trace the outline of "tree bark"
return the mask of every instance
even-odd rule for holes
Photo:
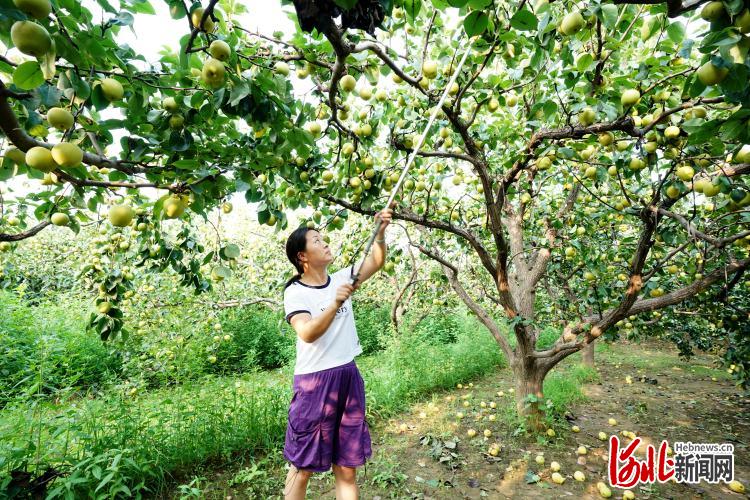
[[[514,358],[511,364],[515,381],[515,398],[518,415],[525,419],[527,431],[538,432],[544,430],[544,412],[540,403],[543,398],[543,382],[547,371],[533,358],[524,356],[520,352]],[[533,401],[527,400],[530,395],[535,396]]]
[[[595,359],[594,355],[595,351],[595,347],[594,343],[589,343],[582,349],[583,363],[585,367],[595,368]]]

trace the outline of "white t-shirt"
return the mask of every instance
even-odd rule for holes
[[[334,319],[326,332],[311,343],[304,342],[297,335],[295,375],[315,372],[342,365],[352,361],[362,350],[356,330],[351,299],[351,295],[338,310]],[[349,283],[353,266],[340,270],[329,276],[326,285],[314,286],[295,281],[284,290],[284,305],[286,322],[290,322],[291,317],[300,313],[309,313],[312,318],[319,316],[334,301],[337,288],[345,283]]]

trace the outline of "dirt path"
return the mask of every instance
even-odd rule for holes
[[[588,400],[572,406],[566,421],[556,427],[556,437],[525,437],[517,432],[510,371],[505,369],[479,380],[465,382],[463,388],[436,394],[395,418],[372,427],[374,455],[366,470],[359,471],[362,499],[407,498],[411,499],[538,498],[600,498],[595,483],[606,480],[608,443],[599,439],[598,433],[616,434],[626,443],[631,442],[621,432],[633,432],[647,443],[690,441],[694,443],[732,443],[735,448],[735,477],[750,487],[750,399],[741,397],[727,375],[712,366],[713,356],[699,355],[689,363],[681,362],[670,345],[652,344],[647,347],[621,343],[597,353],[600,382],[584,384],[582,389]],[[255,474],[256,485],[248,476],[248,470],[227,470],[212,478],[204,493],[207,498],[268,498],[286,471],[277,456],[267,463],[267,470]],[[669,483],[632,488],[637,498],[743,498],[721,484],[703,483],[693,486]],[[314,475],[308,490],[308,498],[335,498],[331,472]],[[561,486],[552,482],[550,464],[557,461],[565,481]],[[264,496],[258,488],[258,479],[266,479],[268,488]],[[587,454],[581,459],[576,453],[578,446],[586,446]],[[572,477],[575,471],[584,472],[585,481],[577,481]],[[611,498],[622,498],[622,490],[614,489]],[[476,437],[467,436],[468,429],[476,429]],[[544,455],[544,464],[537,464],[536,456]],[[572,432],[572,425],[578,425],[580,432]],[[482,435],[486,428],[492,434],[488,437]],[[570,359],[566,366],[573,366],[576,360]]]

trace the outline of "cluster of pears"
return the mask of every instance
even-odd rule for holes
[[[205,85],[212,89],[217,89],[224,84],[225,76],[225,69],[224,62],[229,59],[231,52],[231,48],[224,40],[213,40],[208,49],[210,57],[204,64],[201,73],[201,78]]]
[[[41,146],[36,146],[29,149],[24,156],[24,160],[27,166],[31,167],[46,173],[50,173],[60,167],[75,167],[81,164],[83,157],[83,151],[75,144],[68,142],[61,142],[52,147],[51,150]]]
[[[169,96],[162,100],[162,107],[170,116],[169,120],[169,124],[170,128],[175,129],[181,129],[184,124],[184,116],[180,112],[180,105],[175,97]]]
[[[200,74],[201,79],[206,86],[212,89],[217,89],[224,84],[225,76],[225,68],[224,63],[230,58],[232,51],[228,43],[223,40],[217,39],[212,41],[208,48],[208,53],[210,57],[205,61]],[[212,33],[215,28],[215,23],[209,15],[201,25],[201,20],[204,14],[204,8],[197,8],[191,12],[191,19],[194,26],[207,33]]]
[[[736,15],[732,17],[721,1],[711,1],[704,5],[700,14],[702,18],[710,23],[712,32],[719,32],[731,25],[739,31],[740,40],[729,48],[729,54],[735,64],[745,64],[750,48],[750,38],[744,35],[750,32],[750,9],[745,8]],[[729,68],[716,66],[709,59],[697,70],[697,77],[703,84],[709,86],[721,83],[729,74]]]
[[[142,215],[146,213],[145,209],[141,208],[135,209],[128,203],[119,203],[111,206],[108,213],[108,218],[111,224],[116,227],[123,227],[134,226],[137,230],[142,231],[146,229],[148,225],[143,222],[135,225],[134,221],[135,215]],[[182,215],[189,204],[189,196],[185,194],[173,194],[164,200],[162,212],[165,218],[178,218]],[[231,205],[229,208],[231,212]]]

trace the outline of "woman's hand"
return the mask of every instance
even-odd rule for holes
[[[335,299],[337,307],[344,303],[350,296],[357,287],[349,283],[347,283],[338,287],[336,291],[336,299]]]
[[[381,220],[382,222],[380,228],[379,233],[382,237],[386,228],[392,220],[392,214],[393,210],[389,208],[386,208],[378,212],[374,216],[376,220]]]

